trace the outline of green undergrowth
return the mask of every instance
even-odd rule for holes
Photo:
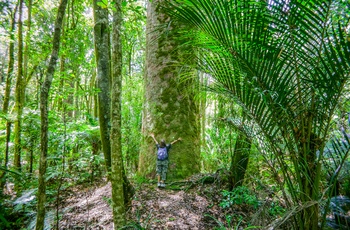
[[[176,181],[169,181],[164,191],[174,192],[182,190],[189,196],[199,195],[207,200],[208,204],[206,211],[202,215],[203,221],[212,229],[216,229],[220,230],[227,229],[261,229],[261,226],[266,226],[271,222],[284,215],[286,211],[283,202],[280,198],[264,188],[258,186],[253,188],[248,185],[236,187],[229,191],[227,176],[224,170],[220,170],[212,174],[196,174],[186,180]],[[146,187],[150,189],[157,189],[156,179],[151,180],[143,178],[134,178],[135,186],[141,189],[145,189],[145,185],[151,185]],[[134,229],[141,229],[142,224],[136,221],[138,227]],[[275,190],[270,187],[269,189]]]

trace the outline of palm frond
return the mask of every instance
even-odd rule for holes
[[[324,154],[317,154],[326,144],[333,113],[337,106],[345,85],[349,81],[350,67],[350,42],[348,38],[349,29],[345,21],[338,20],[331,12],[337,7],[338,1],[303,1],[299,0],[281,1],[264,1],[248,0],[236,1],[214,0],[175,0],[170,2],[169,14],[176,20],[192,27],[188,44],[194,48],[190,60],[196,60],[194,67],[210,76],[214,81],[212,89],[225,94],[235,100],[254,123],[262,137],[258,137],[258,143],[269,151],[273,152],[281,167],[290,192],[297,191],[290,178],[296,179],[301,194],[292,194],[294,202],[313,200],[318,198],[318,176],[312,171],[317,171]],[[339,154],[342,150],[335,141],[333,147]]]

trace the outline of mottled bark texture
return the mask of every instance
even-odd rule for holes
[[[122,60],[121,31],[122,18],[121,1],[117,0],[113,3],[116,9],[113,13],[112,50],[112,79],[111,102],[111,121],[112,125],[111,130],[111,155],[112,163],[111,167],[112,197],[113,205],[112,205],[114,228],[116,230],[121,228],[125,223],[124,189],[123,166],[121,136],[121,101],[122,79]]]
[[[17,77],[15,93],[15,101],[16,119],[14,123],[14,166],[17,170],[21,170],[21,142],[22,122],[23,106],[24,100],[22,92],[24,87],[23,64],[23,25],[22,21],[23,9],[23,4],[24,4],[23,0],[19,0],[19,5],[18,30],[18,41],[17,64]]]
[[[111,163],[110,134],[110,67],[110,47],[109,43],[108,10],[101,7],[97,5],[98,0],[93,0],[94,16],[94,35],[95,51],[97,70],[97,86],[99,89],[98,97],[99,119],[101,138],[103,153],[104,153],[105,163],[108,171],[110,171]]]
[[[41,90],[40,100],[41,122],[41,150],[39,166],[38,194],[37,215],[36,226],[36,230],[40,230],[44,229],[45,212],[46,190],[46,183],[45,185],[47,163],[48,141],[48,101],[50,89],[52,82],[58,57],[60,45],[60,41],[61,29],[66,7],[68,0],[61,0],[58,10],[56,19],[55,24],[52,45],[52,51],[51,55],[47,69],[46,74]]]
[[[194,91],[196,88],[196,81],[188,75],[187,81],[180,81],[180,67],[175,64],[186,58],[184,50],[178,47],[184,41],[179,41],[176,30],[179,25],[168,24],[170,20],[160,7],[165,1],[155,0],[148,2],[147,17],[147,36],[146,59],[145,84],[145,99],[143,115],[143,124],[142,133],[144,138],[141,146],[139,166],[140,175],[147,176],[155,176],[156,154],[155,144],[149,136],[150,133],[154,133],[157,140],[164,139],[169,143],[180,136],[184,140],[176,143],[169,152],[169,168],[167,176],[168,180],[180,179],[185,178],[200,171],[200,145],[199,110],[198,105],[194,100]]]

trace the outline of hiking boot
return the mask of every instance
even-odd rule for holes
[[[164,188],[165,188],[165,183],[161,183],[161,187]]]
[[[159,181],[157,185],[159,187],[161,187],[162,185]]]

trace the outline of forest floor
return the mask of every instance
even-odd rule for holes
[[[207,178],[197,174],[196,178],[185,181],[169,183],[165,189],[159,189],[155,182],[151,182],[139,184],[134,184],[135,188],[135,194],[129,207],[127,213],[128,224],[124,229],[212,229],[222,227],[227,224],[225,213],[219,205],[222,189],[220,183],[210,176],[210,183],[200,178]],[[72,192],[70,196],[66,198],[61,209],[63,214],[59,224],[61,229],[113,229],[112,213],[110,204],[111,202],[111,183],[106,183],[93,188],[76,188]]]
[[[197,174],[186,180],[182,181],[170,182],[166,188],[159,189],[154,180],[140,183],[132,182],[135,192],[126,213],[127,224],[123,229],[134,229],[138,230],[149,229],[199,229],[218,230],[233,229],[237,230],[248,229],[272,229],[280,224],[280,228],[274,229],[290,229],[289,222],[290,212],[283,214],[285,210],[281,210],[283,203],[280,199],[276,199],[268,189],[257,188],[253,186],[254,190],[250,192],[239,187],[231,192],[222,192],[228,189],[227,176],[226,172],[207,175]],[[93,184],[87,183],[70,187],[60,191],[58,210],[56,201],[52,197],[45,220],[45,230],[53,229],[96,230],[113,230],[113,219],[111,205],[111,184],[104,179]],[[1,220],[5,219],[12,227],[7,229],[35,229],[35,191],[31,189],[12,201],[14,213],[8,216],[3,216],[1,210],[6,210],[0,205],[0,230],[7,225],[1,224]],[[348,221],[342,225],[337,224],[333,216],[328,216],[327,225],[334,229],[349,229]],[[336,206],[342,207],[343,203],[350,206],[350,199],[340,196],[334,198],[340,205]],[[346,221],[350,220],[350,210],[344,217]]]

